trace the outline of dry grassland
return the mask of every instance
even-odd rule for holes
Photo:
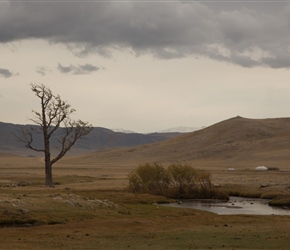
[[[98,163],[91,159],[86,160],[81,157],[66,158],[54,167],[54,181],[58,184],[52,189],[44,187],[44,174],[43,163],[40,158],[30,158],[1,155],[0,160],[0,249],[102,249],[106,250],[131,249],[260,249],[289,249],[290,235],[290,218],[286,216],[262,216],[240,215],[222,216],[195,210],[174,208],[158,206],[155,202],[166,201],[164,197],[145,195],[135,195],[125,191],[127,183],[127,174],[139,164],[122,161],[119,166],[115,161]],[[212,161],[195,161],[197,166],[211,171],[214,183],[243,189],[264,192],[282,192],[287,193],[290,185],[290,169],[284,164],[280,171],[257,172],[253,170],[258,162],[243,162],[239,165],[235,165],[230,161]],[[237,171],[231,172],[226,171],[228,167],[234,167]],[[266,188],[260,188],[260,184],[267,184]]]

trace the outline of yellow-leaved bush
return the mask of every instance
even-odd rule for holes
[[[173,164],[166,167],[157,163],[149,164],[151,163],[141,164],[140,166],[128,175],[129,183],[129,190],[135,193],[146,193],[166,196],[166,197],[183,199],[190,198],[208,199],[209,198],[213,199],[228,198],[226,195],[219,191],[211,182],[211,176],[209,172],[204,170],[196,169],[187,164]]]

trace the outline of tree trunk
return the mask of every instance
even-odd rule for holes
[[[53,187],[52,172],[52,166],[50,160],[50,153],[46,154],[45,155],[45,177],[46,177],[45,181],[45,185],[49,187]]]

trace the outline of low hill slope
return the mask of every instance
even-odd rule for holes
[[[98,164],[131,165],[147,162],[160,162],[167,163],[186,162],[201,165],[211,164],[228,165],[238,164],[246,166],[249,162],[252,164],[277,164],[285,166],[290,162],[290,118],[264,119],[251,119],[243,118],[238,116],[221,122],[201,130],[161,142],[134,147],[119,149],[95,152],[80,158],[82,162]]]

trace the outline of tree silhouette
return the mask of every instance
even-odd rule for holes
[[[93,127],[88,122],[84,122],[80,120],[75,121],[70,119],[70,115],[76,111],[66,102],[62,100],[59,95],[54,95],[51,90],[42,84],[30,84],[31,89],[40,100],[41,109],[40,112],[32,110],[35,116],[32,120],[37,126],[32,126],[27,129],[22,130],[20,135],[17,136],[19,141],[25,144],[26,147],[38,152],[44,152],[45,166],[45,185],[49,187],[53,187],[52,172],[52,165],[62,158],[71,148],[75,144],[77,140],[89,134]],[[57,140],[60,146],[58,154],[53,158],[51,158],[51,147],[50,143],[53,135],[58,129],[60,132],[57,136]],[[43,134],[43,146],[39,147],[35,146],[34,139],[39,134]]]

